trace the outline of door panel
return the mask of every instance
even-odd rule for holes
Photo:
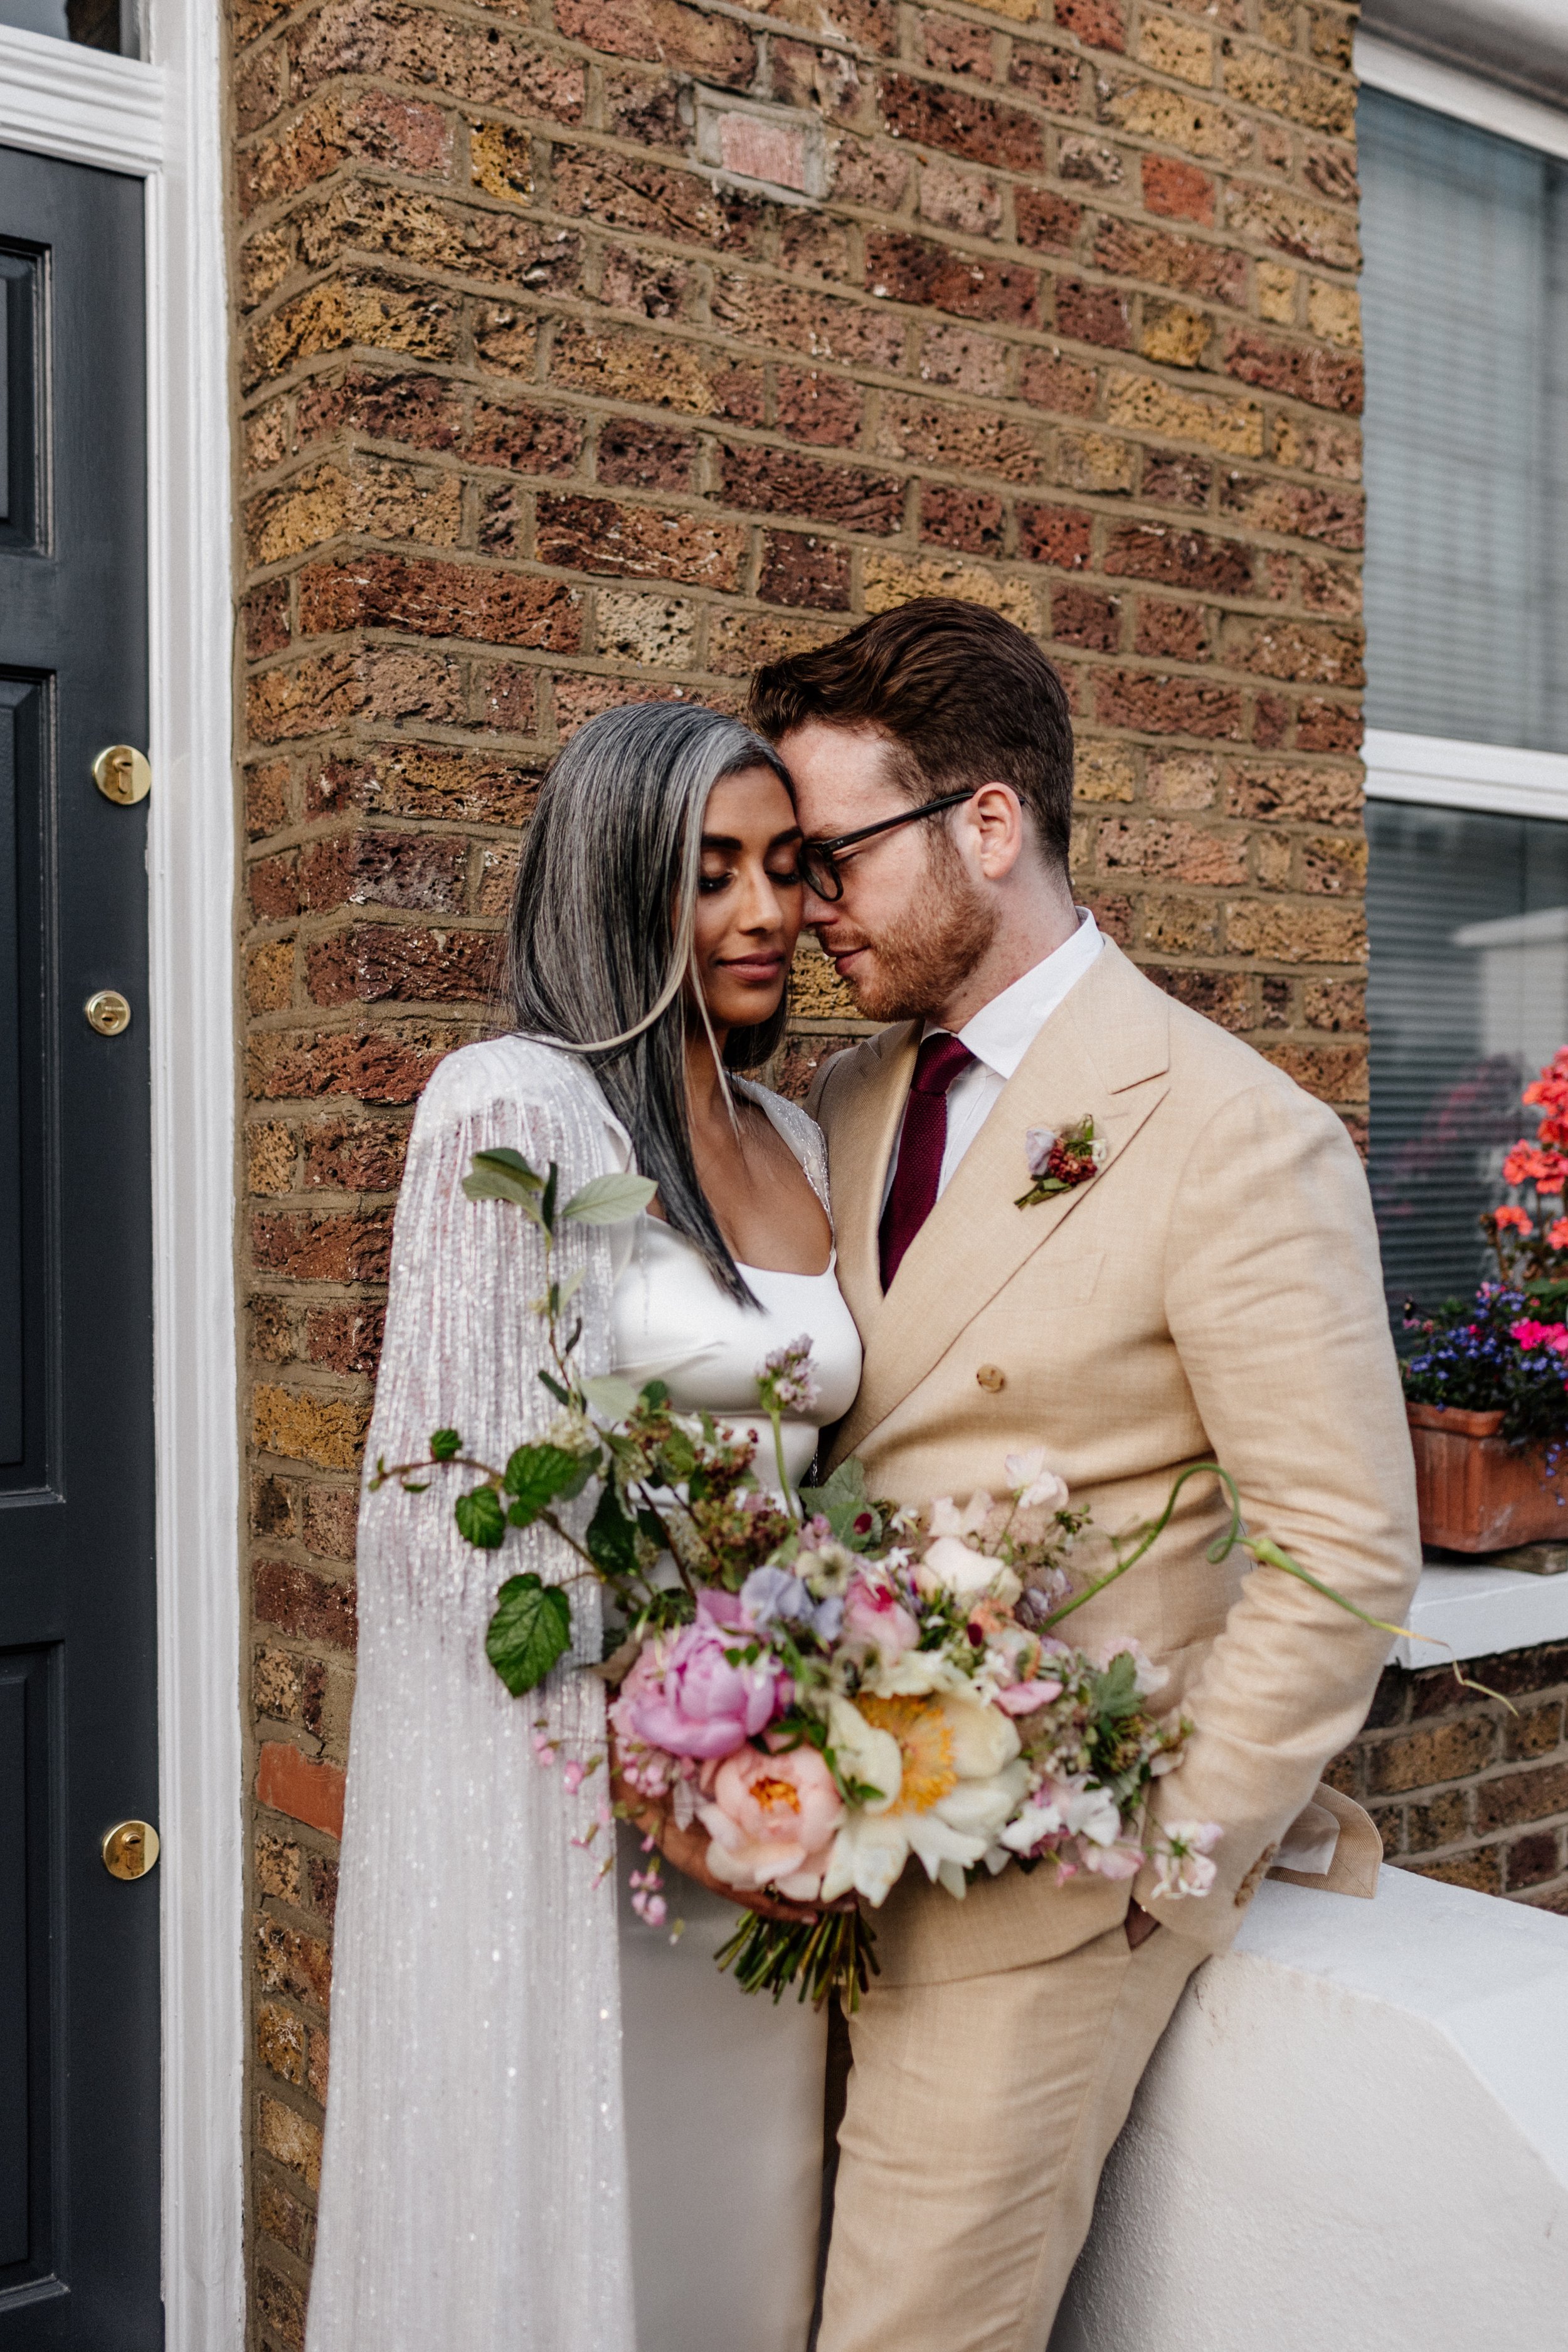
[[[145,807],[117,807],[95,789],[90,763],[108,743],[146,741],[142,189],[133,179],[0,149],[0,296],[4,296],[0,492],[0,2352],[153,2352],[160,2344],[158,1874],[130,1885],[110,1876],[100,1855],[104,1832],[122,1818],[157,1819]],[[124,993],[132,1021],[118,1038],[95,1034],[82,1008],[103,987]]]

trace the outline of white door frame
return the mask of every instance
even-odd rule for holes
[[[244,2344],[241,1778],[238,1591],[238,1447],[233,1259],[235,1178],[232,923],[236,854],[231,758],[232,593],[224,176],[217,0],[145,0],[150,64],[0,27],[0,142],[138,176],[146,182],[151,793],[149,851],[160,1753],[163,2061],[163,2263],[168,2352],[240,2352]]]

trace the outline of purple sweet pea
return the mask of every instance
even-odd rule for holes
[[[710,1596],[703,1594],[697,1621],[658,1644],[658,1676],[631,1698],[627,1728],[636,1738],[672,1754],[706,1759],[729,1756],[761,1731],[791,1702],[794,1687],[779,1661],[764,1651],[752,1664],[731,1664],[731,1654],[745,1644],[745,1633],[721,1625],[704,1605]]]

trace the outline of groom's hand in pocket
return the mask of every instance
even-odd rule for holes
[[[810,1922],[819,1916],[824,1909],[853,1908],[856,1898],[851,1895],[830,1906],[796,1902],[758,1891],[742,1890],[717,1878],[707,1866],[708,1832],[695,1821],[684,1829],[676,1824],[668,1801],[651,1800],[616,1777],[613,1784],[613,1796],[642,1834],[652,1837],[667,1862],[682,1874],[733,1904],[773,1920]]]

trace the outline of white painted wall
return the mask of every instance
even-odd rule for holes
[[[1373,1903],[1265,1883],[1233,1952],[1199,1970],[1162,2042],[1103,2179],[1095,2224],[1051,2340],[1051,2352],[1472,2352],[1483,2345],[1557,2346],[1568,2339],[1568,1919],[1385,1870]]]

